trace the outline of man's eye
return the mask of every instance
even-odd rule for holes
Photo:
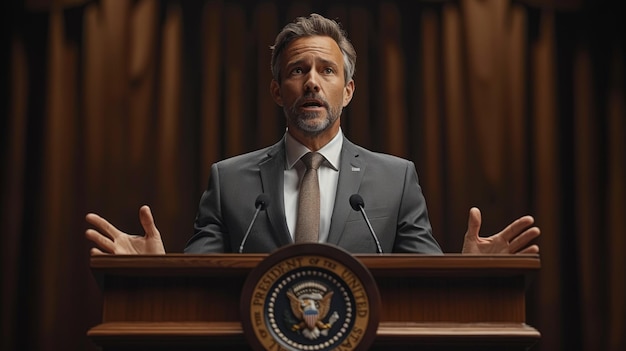
[[[323,71],[327,74],[331,74],[334,73],[334,70],[331,68],[327,68]]]
[[[302,68],[301,68],[297,67],[299,68],[295,68],[290,72],[293,74],[302,74],[303,72]]]

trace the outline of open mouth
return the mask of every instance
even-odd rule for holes
[[[300,106],[303,108],[324,108],[327,106],[326,105],[323,101],[316,99],[306,99]]]

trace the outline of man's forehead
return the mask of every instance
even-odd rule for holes
[[[284,54],[287,61],[299,60],[298,56],[305,56],[309,54],[322,56],[328,59],[334,58],[338,60],[342,60],[342,54],[336,42],[332,38],[325,36],[310,36],[296,39],[289,44],[283,54]]]

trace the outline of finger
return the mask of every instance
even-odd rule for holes
[[[108,254],[104,252],[97,248],[91,248],[90,253],[93,256],[102,255],[106,255]]]
[[[103,249],[109,253],[113,253],[115,248],[115,243],[111,239],[99,232],[93,229],[87,229],[85,233],[86,238],[91,241],[99,248]]]
[[[511,253],[517,252],[528,245],[531,241],[540,235],[540,229],[537,227],[533,227],[526,230],[509,242],[509,249]]]
[[[532,245],[518,252],[515,253],[517,254],[535,254],[539,253],[539,246],[537,245]]]
[[[511,241],[526,229],[531,226],[534,222],[534,218],[531,216],[523,216],[507,226],[500,234],[504,240],[509,242]]]
[[[91,224],[100,230],[104,234],[113,239],[117,238],[119,235],[119,230],[111,224],[105,219],[94,213],[88,213],[85,218],[87,222]]]
[[[481,225],[481,213],[479,209],[475,207],[472,207],[469,212],[469,214],[466,235],[465,233],[466,238],[470,238],[476,240],[478,239]]]
[[[141,224],[145,232],[145,237],[153,239],[154,238],[160,238],[160,234],[154,222],[154,219],[149,206],[145,205],[140,208],[139,216]]]

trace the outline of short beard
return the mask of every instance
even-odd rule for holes
[[[325,118],[319,123],[315,124],[307,123],[307,122],[316,118],[319,113],[309,112],[298,113],[298,109],[301,104],[298,99],[290,108],[284,107],[283,110],[285,115],[292,125],[309,136],[316,136],[329,129],[340,116],[342,112],[342,107],[338,107],[334,108],[327,105],[326,103],[325,108],[327,113]]]

